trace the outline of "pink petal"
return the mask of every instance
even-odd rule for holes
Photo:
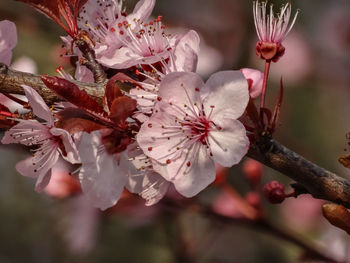
[[[139,193],[142,198],[146,200],[146,206],[151,206],[159,202],[164,196],[167,192],[170,185],[170,183],[157,173],[153,172],[149,172],[144,176],[142,184],[142,191]]]
[[[212,75],[207,81],[203,90],[204,106],[204,110],[208,116],[212,110],[213,111],[211,115],[213,119],[217,115],[221,116],[225,115],[226,118],[236,119],[241,116],[244,112],[248,103],[249,99],[248,83],[240,71],[222,71]]]
[[[251,98],[255,99],[256,98],[261,94],[262,90],[263,81],[264,75],[261,71],[253,69],[247,68],[242,68],[241,71],[246,79],[249,81],[250,80],[252,81],[252,85],[249,87],[249,91]]]
[[[81,163],[80,159],[76,146],[73,141],[71,136],[66,130],[57,128],[52,128],[51,130],[50,128],[50,133],[55,136],[60,136],[60,137],[62,140],[67,156],[63,156],[64,159],[73,164],[80,163]]]
[[[22,56],[14,61],[11,66],[11,68],[16,70],[34,74],[37,73],[37,66],[35,62],[31,58],[24,56]]]
[[[51,174],[51,169],[56,163],[59,157],[59,153],[54,145],[50,142],[42,145],[40,148],[46,147],[47,151],[45,151],[43,155],[42,152],[38,150],[35,155],[17,163],[16,166],[17,171],[23,175],[28,177],[37,178],[35,190],[39,192],[43,190],[49,182]]]
[[[84,133],[83,134],[79,147],[80,156],[82,163],[82,167],[79,176],[81,183],[82,189],[84,193],[94,206],[104,210],[116,204],[122,193],[127,180],[125,167],[127,160],[122,156],[119,164],[114,155],[110,155],[105,151],[101,142],[101,136],[99,131],[90,134]]]
[[[44,140],[53,137],[49,132],[47,127],[40,123],[35,120],[21,120],[17,125],[13,126],[10,130],[6,131],[4,136],[1,141],[2,144],[19,143],[28,146],[35,144],[39,141],[43,141]]]
[[[190,105],[196,103],[200,106],[200,93],[199,91],[203,88],[204,84],[201,78],[196,73],[188,72],[175,72],[169,74],[165,76],[160,85],[159,90],[159,97],[163,100],[170,102],[179,106],[186,111],[194,111]],[[184,105],[188,105],[187,109],[188,110],[184,109]]]
[[[130,67],[135,65],[139,63],[137,62],[140,61],[144,58],[139,55],[133,52],[130,48],[126,47],[121,47],[123,48],[113,50],[106,54],[100,56],[97,60],[102,64],[108,67],[110,67],[116,69],[122,69]]]
[[[186,197],[193,197],[205,188],[214,181],[216,175],[214,161],[210,159],[209,155],[205,146],[199,144],[198,148],[194,147],[186,154],[184,153],[182,157],[171,163],[167,166],[169,175],[175,177],[172,181],[177,191],[181,194]],[[190,160],[190,166],[187,165]]]
[[[17,34],[16,27],[14,23],[7,20],[2,20],[4,21],[0,21],[0,41],[1,39],[0,46],[0,62],[7,64],[5,65],[10,65],[12,56],[12,49],[16,46],[17,42]]]
[[[75,79],[82,82],[93,83],[94,81],[93,73],[86,67],[80,64],[79,60],[76,64]]]
[[[54,122],[54,118],[51,111],[50,110],[40,95],[32,88],[28,86],[24,85],[22,85],[23,88],[25,92],[25,94],[28,99],[29,103],[32,108],[35,115],[40,118],[46,121],[47,121],[50,126],[53,126]]]
[[[196,71],[198,59],[199,47],[200,40],[199,35],[193,30],[191,30],[188,32],[177,41],[174,53],[175,57],[176,72],[177,71],[194,72]]]
[[[127,17],[128,22],[133,25],[134,21],[134,19],[144,21],[148,19],[152,12],[156,1],[154,0],[140,0],[136,5],[132,13],[129,15]]]
[[[166,112],[161,110],[157,113],[152,115],[149,120],[142,125],[140,130],[136,137],[139,145],[145,154],[150,157],[157,160],[160,164],[166,164],[168,159],[175,158],[178,154],[176,148],[183,139],[184,138],[179,136],[175,137],[167,137],[169,136],[163,133],[167,131],[163,127],[163,125],[173,125],[173,119],[176,118],[171,116]]]
[[[208,138],[210,147],[210,150],[212,154],[212,158],[221,165],[225,167],[230,167],[235,164],[239,163],[246,154],[249,148],[249,140],[246,134],[246,130],[242,123],[237,120],[227,119],[219,120],[212,120],[223,129],[219,131],[211,131]]]

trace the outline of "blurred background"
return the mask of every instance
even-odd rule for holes
[[[190,210],[173,213],[166,210],[162,204],[148,208],[144,206],[143,201],[127,194],[116,207],[103,212],[93,208],[79,194],[65,199],[65,192],[75,192],[74,183],[61,180],[63,192],[46,193],[39,194],[34,192],[34,180],[22,177],[15,170],[15,164],[28,154],[24,148],[0,145],[1,182],[0,187],[0,262],[36,262],[153,262],[223,262],[251,263],[270,262],[298,262],[300,251],[298,247],[249,225],[237,224],[229,226],[216,223]],[[293,0],[292,4],[293,10],[301,10],[295,26],[284,43],[286,53],[277,64],[272,64],[266,105],[273,107],[278,95],[280,77],[284,79],[285,95],[281,115],[281,125],[276,134],[276,138],[288,147],[320,165],[345,177],[349,177],[350,171],[342,167],[337,160],[348,146],[345,136],[350,130],[350,0],[332,1],[328,0]],[[153,15],[162,15],[169,32],[182,32],[189,29],[195,29],[201,36],[201,48],[198,71],[205,79],[216,71],[248,67],[263,70],[264,62],[255,57],[255,44],[257,40],[252,13],[252,1],[242,0],[158,0]],[[26,61],[39,74],[55,74],[55,68],[61,65],[69,67],[67,59],[60,57],[63,52],[59,36],[64,35],[63,31],[50,20],[24,4],[10,0],[0,0],[0,20],[8,19],[16,23],[18,32],[18,44],[14,51],[13,63]],[[350,259],[349,240],[348,236],[325,221],[321,214],[321,201],[305,197],[286,200],[283,204],[275,206],[262,201],[271,222],[300,237],[312,241],[341,260]],[[223,198],[219,189],[214,186],[203,191],[198,197],[199,202],[209,205],[218,203],[218,208],[234,215],[235,209],[228,199]],[[244,196],[250,189],[242,164],[224,172],[233,187]],[[290,179],[264,166],[262,170],[262,185],[274,179],[288,184]],[[124,5],[131,11],[137,1],[127,0]],[[276,9],[280,7],[280,1],[273,1]]]

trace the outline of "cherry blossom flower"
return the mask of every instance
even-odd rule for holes
[[[37,178],[36,185],[36,190],[41,191],[46,187],[49,182],[51,175],[51,169],[55,166],[61,154],[67,161],[74,163],[79,163],[79,157],[74,143],[69,133],[65,130],[54,127],[54,117],[50,110],[37,92],[32,88],[22,85],[34,114],[39,118],[46,122],[41,123],[36,120],[27,120],[17,119],[19,123],[6,132],[1,142],[5,144],[14,143],[19,143],[28,146],[37,146],[34,155],[16,164],[16,169],[24,176]]]
[[[253,5],[253,9],[254,19],[256,29],[258,37],[260,41],[256,44],[256,52],[259,57],[266,60],[271,60],[277,62],[280,57],[283,56],[285,49],[282,44],[282,42],[288,34],[292,28],[296,20],[299,11],[297,11],[291,23],[289,23],[291,16],[291,6],[289,2],[281,8],[279,15],[276,18],[273,11],[273,7],[271,4],[269,12],[267,12],[267,2],[263,2],[255,1]]]
[[[78,24],[81,29],[87,31],[90,37],[92,37],[95,47],[94,47],[97,59],[102,63],[108,64],[110,63],[105,62],[116,56],[114,53],[122,47],[124,43],[130,41],[126,39],[126,35],[123,36],[121,32],[125,33],[121,28],[127,25],[126,33],[134,29],[137,25],[142,24],[142,21],[146,20],[151,14],[155,4],[155,0],[142,0],[137,3],[132,13],[128,15],[125,13],[122,5],[122,1],[110,0],[89,0],[83,7],[78,18]]]
[[[79,176],[83,192],[94,206],[104,210],[115,205],[121,197],[125,186],[130,192],[139,194],[142,198],[146,199],[146,205],[152,205],[158,202],[165,194],[169,185],[162,177],[150,168],[149,158],[141,154],[137,153],[135,157],[129,158],[127,151],[116,154],[109,154],[106,150],[102,142],[102,135],[101,131],[96,131],[89,134],[84,132],[78,147],[82,164]],[[135,146],[130,147],[135,149]]]
[[[215,180],[215,168],[214,161],[226,167],[237,164],[246,153],[249,147],[249,143],[244,126],[236,119],[244,113],[249,99],[249,95],[247,82],[242,73],[233,71],[225,71],[213,74],[205,84],[197,74],[188,72],[177,72],[168,74],[162,81],[159,90],[159,101],[153,114],[142,126],[136,138],[141,148],[146,155],[154,159],[166,168],[166,173],[160,173],[164,178],[173,183],[178,192],[187,197],[192,197]]]
[[[149,65],[153,71],[142,73],[138,70],[138,74],[142,74],[146,79],[143,81],[138,83],[138,87],[130,90],[130,95],[137,100],[138,108],[141,113],[149,114],[152,113],[156,101],[157,101],[159,86],[163,78],[168,74],[172,72],[195,72],[197,67],[200,39],[196,31],[191,30],[186,33],[178,37],[176,44],[169,63],[162,61],[162,70],[158,70],[155,66]],[[144,117],[143,119],[138,119],[142,122],[145,121]]]
[[[16,46],[17,42],[17,34],[16,27],[14,23],[7,20],[2,20],[4,21],[0,21],[0,62],[4,63],[7,65],[9,65],[11,61],[12,55],[12,49]]]

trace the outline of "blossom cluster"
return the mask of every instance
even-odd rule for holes
[[[93,205],[103,210],[115,205],[125,189],[146,199],[146,205],[153,205],[163,198],[171,186],[184,197],[193,197],[213,182],[216,176],[215,163],[228,168],[240,162],[249,149],[248,131],[242,121],[249,101],[258,97],[261,93],[263,76],[262,72],[252,69],[231,70],[214,73],[205,83],[196,72],[200,39],[194,29],[180,35],[168,34],[161,16],[150,19],[156,0],[140,0],[130,14],[126,13],[121,1],[109,0],[85,0],[76,18],[77,32],[93,51],[97,62],[101,65],[108,79],[104,83],[103,98],[98,100],[79,88],[76,81],[94,83],[94,74],[85,64],[86,59],[72,33],[62,38],[69,56],[77,57],[75,76],[70,76],[60,67],[57,71],[63,78],[43,76],[42,80],[46,86],[68,101],[49,107],[33,87],[22,86],[32,112],[19,115],[17,111],[5,120],[15,122],[2,139],[3,144],[18,143],[30,147],[33,155],[17,164],[16,168],[22,175],[36,178],[36,191],[42,191],[49,183],[53,167],[62,159],[79,167],[70,173],[78,176],[83,193]],[[10,64],[11,51],[14,46],[13,41],[6,39],[9,21],[1,21],[0,26],[0,61]],[[6,111],[6,105],[1,105],[2,111]]]

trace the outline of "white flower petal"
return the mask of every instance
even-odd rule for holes
[[[53,126],[54,122],[54,118],[51,111],[50,110],[40,95],[32,88],[28,86],[24,85],[22,85],[23,88],[25,92],[25,94],[28,99],[29,103],[32,108],[35,115],[40,118],[46,121],[47,121],[50,126]]]
[[[222,166],[229,167],[240,162],[247,152],[249,148],[249,140],[246,134],[246,130],[242,123],[237,120],[223,119],[219,124],[222,129],[219,131],[211,131],[208,138],[210,146],[210,150],[212,154],[212,158]]]
[[[192,197],[194,196],[204,189],[215,180],[216,174],[215,168],[214,161],[210,159],[209,155],[206,148],[202,144],[196,152],[195,147],[190,151],[186,159],[184,155],[176,161],[171,163],[167,166],[169,174],[177,176],[172,181],[177,191],[181,194],[186,197]],[[190,166],[187,165],[188,161],[191,161]]]
[[[203,89],[202,97],[204,98],[204,110],[208,117],[212,111],[211,117],[215,119],[215,115],[221,115],[225,114],[226,118],[236,119],[240,117],[244,112],[248,103],[249,97],[248,85],[247,81],[243,75],[240,71],[222,71],[214,74],[209,78],[205,85]]]
[[[127,180],[126,172],[122,162],[125,162],[124,158],[121,158],[119,163],[116,159],[114,155],[110,155],[105,151],[104,147],[101,143],[101,136],[99,131],[90,134],[84,133],[79,146],[79,151],[82,163],[82,168],[79,175],[83,192],[92,203],[94,206],[104,210],[115,205],[119,199],[122,193]]]
[[[198,59],[199,47],[200,39],[198,34],[193,30],[191,30],[188,32],[177,41],[174,53],[175,57],[176,72],[177,71],[194,72],[196,71]]]
[[[159,88],[159,97],[163,100],[170,102],[177,105],[185,111],[188,112],[194,111],[198,112],[198,109],[192,110],[194,108],[190,106],[196,104],[194,103],[200,104],[200,91],[204,86],[203,80],[201,79],[199,75],[191,72],[176,72],[166,75],[162,81]]]

